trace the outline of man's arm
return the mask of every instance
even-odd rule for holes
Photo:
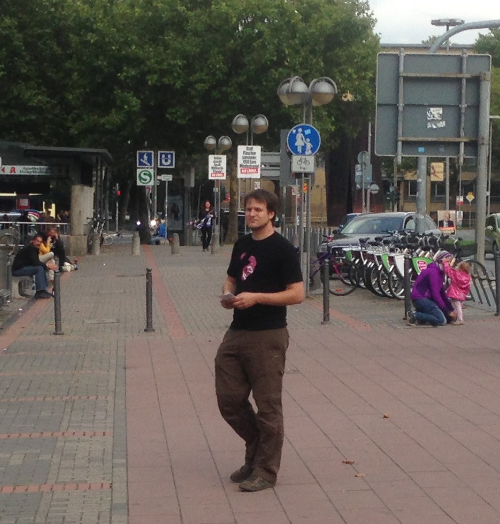
[[[232,303],[232,306],[239,309],[245,309],[253,306],[257,304],[277,306],[287,306],[301,303],[304,299],[305,295],[303,282],[298,282],[287,285],[285,290],[283,291],[272,293],[259,293],[243,292],[236,296]]]
[[[224,282],[222,288],[222,292],[224,296],[230,294],[234,295],[236,288],[236,281],[234,277],[227,276]],[[221,305],[226,309],[230,309],[234,308],[234,298],[228,299],[230,300],[225,299],[221,299]]]

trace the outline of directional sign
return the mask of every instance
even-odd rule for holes
[[[161,168],[175,168],[175,152],[173,151],[158,151],[158,167]]]
[[[141,168],[137,169],[137,185],[140,186],[153,186],[154,184],[154,170],[152,169],[139,169]]]
[[[287,144],[289,149],[293,155],[315,155],[319,149],[321,142],[320,134],[313,126],[306,124],[301,124],[292,128],[288,134],[287,139]]]
[[[137,151],[137,167],[140,168],[153,168],[154,166],[154,152],[152,151]]]

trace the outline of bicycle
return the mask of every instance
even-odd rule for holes
[[[347,259],[345,252],[337,249],[335,254],[332,250],[328,250],[311,263],[310,279],[312,281],[315,275],[319,272],[321,281],[325,285],[322,267],[326,262],[329,266],[329,292],[337,296],[344,296],[350,294],[358,287],[356,281],[353,281],[352,274],[354,267],[351,262]],[[316,269],[312,270],[312,268],[317,265]],[[324,237],[328,239],[330,237]]]

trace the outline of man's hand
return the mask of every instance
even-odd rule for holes
[[[228,294],[221,295],[220,298],[220,302],[223,308],[228,309],[232,309],[234,308],[234,304],[235,296],[231,293],[226,293]]]
[[[456,320],[457,318],[457,312],[453,311],[449,313],[449,316],[451,320]]]
[[[257,293],[244,292],[237,295],[233,301],[233,307],[240,309],[246,309],[258,304],[258,298],[259,294]]]
[[[49,270],[57,271],[58,269],[58,265],[51,261],[48,261],[46,265]]]

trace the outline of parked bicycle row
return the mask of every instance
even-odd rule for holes
[[[438,252],[445,249],[454,253],[453,266],[466,257],[471,261],[473,283],[470,299],[490,306],[494,304],[495,279],[488,272],[484,266],[477,261],[470,259],[470,251],[464,253],[464,245],[460,238],[452,240],[446,236],[435,236],[434,234],[418,235],[414,233],[400,233],[393,231],[390,237],[378,237],[373,240],[362,238],[359,245],[339,246],[331,246],[331,236],[325,236],[318,250],[318,256],[311,266],[311,287],[321,274],[320,268],[323,263],[329,263],[329,289],[332,294],[339,296],[346,295],[353,292],[359,287],[365,288],[379,296],[403,300],[405,296],[405,270],[404,265],[405,257],[409,257],[409,279],[411,285],[423,269],[432,262]]]

